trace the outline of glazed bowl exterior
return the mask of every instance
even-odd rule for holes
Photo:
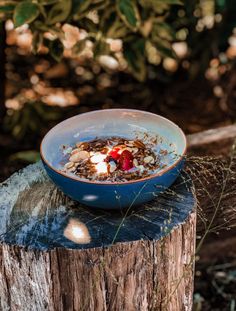
[[[73,199],[83,204],[93,207],[105,209],[119,209],[141,204],[149,201],[153,199],[171,185],[179,175],[184,163],[184,158],[186,150],[186,140],[185,136],[180,128],[172,122],[158,115],[143,111],[128,109],[108,109],[84,113],[68,119],[60,123],[48,132],[42,141],[40,151],[42,160],[48,175],[61,191]],[[159,150],[163,148],[171,154],[175,153],[175,157],[171,158],[166,157],[165,162],[165,167],[159,171],[148,177],[137,180],[117,183],[99,182],[90,181],[62,172],[62,145],[72,146],[79,141],[87,141],[97,137],[118,136],[130,139],[140,138],[145,141],[147,134],[151,136],[156,135],[159,139],[157,143]]]

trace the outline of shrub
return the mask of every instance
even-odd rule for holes
[[[156,63],[153,56],[157,55],[159,60],[164,57],[176,58],[171,42],[176,41],[176,31],[168,21],[171,8],[182,4],[180,0],[118,0],[114,1],[102,0],[36,0],[4,1],[0,1],[0,19],[13,19],[15,28],[27,23],[33,34],[32,52],[38,53],[43,45],[47,48],[52,57],[58,61],[62,58],[64,49],[63,40],[65,36],[65,24],[69,24],[84,30],[84,36],[75,42],[73,49],[73,53],[81,53],[89,41],[92,47],[93,57],[98,58],[102,55],[109,55],[114,57],[120,61],[120,54],[111,49],[111,41],[119,39],[122,41],[122,58],[124,58],[129,69],[136,78],[141,81],[145,80],[147,73],[147,63]],[[52,35],[50,39],[44,34],[49,33]]]

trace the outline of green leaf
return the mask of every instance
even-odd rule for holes
[[[47,24],[50,25],[56,24],[56,23],[65,21],[69,15],[71,10],[72,3],[71,0],[62,0],[54,5],[53,6],[49,12],[47,20]]]
[[[114,39],[119,39],[123,38],[129,33],[129,29],[122,23],[120,19],[117,19],[108,31],[107,34],[108,37]]]
[[[100,10],[104,8],[109,5],[109,0],[94,0],[91,3],[90,7],[89,5],[89,11],[98,10]]]
[[[108,55],[110,52],[110,45],[106,42],[104,40],[100,40],[96,42],[95,42],[93,50],[94,56],[95,58],[101,55]]]
[[[158,5],[158,3],[162,3],[172,5],[183,5],[184,3],[183,1],[179,0],[154,0],[153,2],[155,1]]]
[[[43,5],[39,4],[38,7],[41,14],[42,14],[45,20],[47,17],[46,10]]]
[[[34,150],[29,150],[25,151],[22,151],[12,154],[9,158],[10,161],[21,161],[25,162],[32,163],[36,162],[40,160],[40,156],[39,152],[38,152]]]
[[[167,57],[174,58],[172,59],[177,59],[177,57],[170,43],[166,41],[159,39],[161,40],[156,40],[158,39],[152,41],[152,42],[162,56]]]
[[[137,29],[140,24],[140,18],[138,10],[136,5],[136,1],[132,0],[117,0],[117,7],[118,13],[126,25],[133,30],[137,30]]]
[[[110,16],[104,16],[103,21],[102,23],[101,21],[102,32],[105,33],[108,38],[114,38],[112,39],[122,38],[126,36],[130,30],[122,21],[117,15],[115,11],[108,15]]]
[[[85,17],[81,19],[80,19],[78,23],[79,28],[82,28],[86,30],[87,32],[92,33],[97,33],[98,29],[98,25],[94,23],[91,19]]]
[[[161,6],[164,5],[182,5],[184,4],[183,1],[179,0],[139,0],[139,3],[144,7],[152,7],[154,8],[161,5]]]
[[[55,40],[50,42],[49,44],[49,48],[51,56],[58,62],[60,62],[62,58],[64,49],[64,47],[60,40],[58,39]]]
[[[49,31],[50,27],[43,22],[38,20],[36,20],[33,24],[34,28],[36,28],[38,30],[45,32]]]
[[[28,1],[24,1],[17,4],[17,6],[15,8],[13,18],[14,23],[15,27],[18,27],[24,24],[29,24],[36,19],[40,12],[37,4]]]
[[[58,38],[62,39],[60,40],[64,39],[65,35],[62,29],[60,28],[59,27],[46,25],[46,24],[40,21],[36,20],[33,24],[34,28],[42,32],[50,32],[50,33]]]
[[[159,16],[162,15],[170,10],[170,5],[183,5],[183,2],[179,0],[138,0],[139,4],[145,9],[152,10],[153,12],[158,14]],[[142,10],[142,14],[144,12],[145,14],[145,10]]]
[[[91,0],[72,0],[72,14],[75,15],[79,15],[85,11],[87,10],[91,3]]]
[[[124,56],[128,64],[128,66],[134,77],[140,81],[144,81],[146,78],[147,71],[146,70],[146,65],[144,53],[145,47],[145,41],[144,39],[140,39],[135,42],[125,42],[124,45]]]
[[[86,41],[88,40],[84,39],[81,39],[83,40],[79,40],[74,46],[72,50],[73,53],[75,54],[79,54],[84,51],[84,50],[86,46]]]
[[[86,17],[89,12],[94,11],[98,11],[105,8],[105,7],[109,5],[109,1],[107,0],[73,0],[72,5],[72,13],[74,20],[79,20],[82,18]]]
[[[50,33],[55,36],[61,40],[64,40],[65,38],[65,34],[61,28],[56,26],[51,26],[49,30]]]
[[[124,23],[117,14],[118,13],[114,10],[114,6],[110,6],[112,7],[108,8],[100,13],[99,20],[99,26],[101,31],[106,37],[115,39],[120,38],[122,38],[126,36],[130,30]]]
[[[35,54],[37,53],[42,45],[43,41],[43,34],[37,31],[35,31],[33,35],[32,44],[32,53]]]
[[[12,1],[5,1],[2,3],[0,3],[0,13],[9,13],[13,12],[15,7],[17,3],[18,2]]]
[[[156,22],[158,23],[154,23],[152,31],[152,35],[153,37],[157,36],[157,37],[171,41],[175,39],[175,32],[173,28],[168,24],[164,22]]]
[[[51,5],[56,3],[60,1],[61,0],[38,0],[39,4],[46,6],[47,5]]]

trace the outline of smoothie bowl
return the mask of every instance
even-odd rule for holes
[[[48,132],[42,141],[40,151],[43,163],[50,178],[66,195],[79,202],[92,207],[107,209],[119,209],[141,204],[150,201],[170,186],[179,175],[183,165],[186,149],[186,137],[180,128],[172,122],[158,115],[143,111],[127,109],[109,109],[90,112],[78,115],[61,122]]]

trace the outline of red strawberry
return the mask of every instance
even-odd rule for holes
[[[133,166],[133,156],[131,152],[127,150],[124,150],[121,154],[119,160],[118,159],[119,163],[119,166],[121,170],[126,171],[132,168],[133,168],[134,164]]]
[[[109,154],[114,160],[118,160],[120,158],[120,154],[117,153],[119,152],[120,148],[115,148],[117,147],[113,148],[113,149]]]

